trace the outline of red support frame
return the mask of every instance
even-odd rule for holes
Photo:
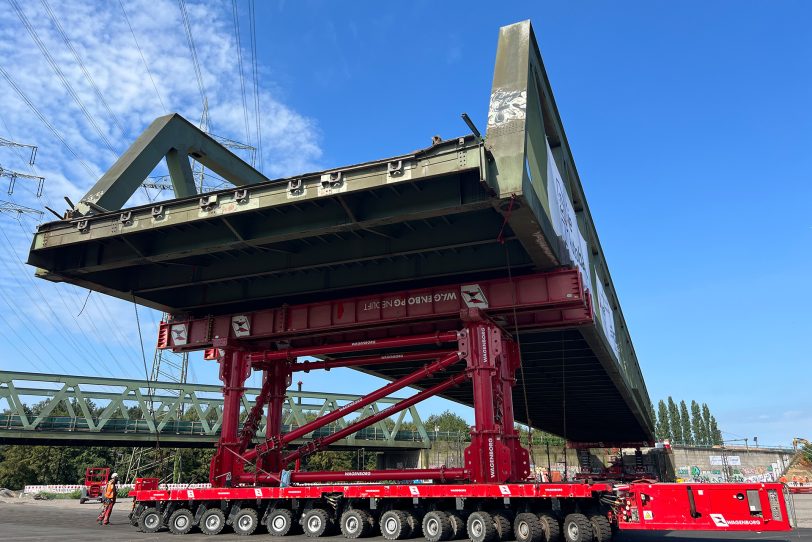
[[[516,343],[492,318],[509,329],[573,326],[592,322],[591,302],[576,269],[564,269],[554,272],[468,284],[421,289],[199,319],[173,318],[160,326],[159,347],[182,351],[207,349],[207,357],[220,361],[225,404],[219,447],[212,461],[211,482],[216,487],[248,483],[278,485],[281,472],[307,455],[411,405],[470,379],[473,387],[475,418],[470,446],[465,450],[465,469],[415,472],[386,471],[389,479],[414,478],[503,483],[525,480],[529,475],[529,459],[514,428],[512,389],[521,360]],[[282,408],[292,372],[345,367],[366,367],[403,361],[431,363],[292,431],[282,435]],[[293,451],[285,450],[294,440],[405,387],[416,386],[426,377],[442,374],[444,378],[427,389],[372,416],[359,419],[333,435],[317,439]],[[240,431],[239,408],[244,392],[244,384],[251,370],[263,371],[263,386]],[[250,449],[259,427],[263,409],[267,411],[266,441]],[[460,361],[465,360],[463,372],[443,374]],[[322,359],[299,361],[303,356]],[[336,479],[335,473],[320,479]],[[369,480],[363,473],[356,479]]]

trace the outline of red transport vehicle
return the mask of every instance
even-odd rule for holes
[[[377,531],[392,541],[421,535],[430,542],[468,537],[475,542],[502,540],[592,542],[610,540],[617,529],[649,529],[735,531],[781,531],[791,529],[791,503],[782,484],[673,484],[639,481],[628,483],[586,480],[568,483],[542,483],[532,475],[530,459],[514,426],[513,391],[521,361],[512,332],[523,327],[568,326],[592,322],[591,302],[576,268],[525,276],[328,301],[254,312],[193,319],[175,318],[161,324],[159,347],[180,350],[206,349],[206,357],[219,361],[224,398],[223,428],[210,471],[211,489],[161,490],[156,479],[141,479],[136,482],[131,522],[146,533],[165,528],[182,535],[196,526],[205,534],[217,534],[229,525],[238,534],[249,535],[262,524],[276,537],[302,529],[307,536],[318,537],[338,529],[348,538],[359,538]],[[475,420],[463,468],[452,468],[303,472],[290,469],[298,460],[426,398],[463,385],[472,386]],[[407,362],[425,362],[376,391],[287,433],[281,433],[283,401],[294,372],[343,367],[369,367]],[[373,415],[361,418],[332,434],[296,447],[291,444],[298,438],[407,386],[417,386],[421,391]],[[262,390],[240,429],[240,408],[246,380],[254,369],[263,373]],[[486,310],[465,303],[464,290],[474,288],[487,301]],[[268,418],[265,441],[252,446],[264,410]]]
[[[83,504],[89,501],[100,501],[102,496],[103,491],[109,479],[110,473],[110,468],[102,467],[91,467],[86,469],[84,488],[81,489],[80,504]]]

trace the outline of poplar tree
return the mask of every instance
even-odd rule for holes
[[[710,417],[710,424],[709,424],[712,443],[714,445],[722,445],[723,441],[721,432],[718,427],[715,417],[712,414]]]
[[[707,445],[713,445],[713,436],[711,432],[710,421],[711,416],[708,405],[704,402],[702,405],[702,421],[703,423],[706,442]]]
[[[699,404],[694,400],[691,401],[691,425],[693,434],[694,445],[707,445],[707,440]]]
[[[670,427],[668,412],[665,401],[661,399],[658,403],[657,432],[657,438],[661,440],[668,439],[673,441],[673,436]]]
[[[683,443],[687,445],[692,445],[694,442],[692,435],[691,422],[686,403],[683,399],[680,403],[680,420],[683,439]]]
[[[679,410],[671,395],[668,398],[668,404],[669,422],[674,443],[683,444],[683,440],[682,427]]]

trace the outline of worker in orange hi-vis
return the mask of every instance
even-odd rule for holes
[[[97,519],[98,523],[101,525],[108,525],[110,516],[117,497],[118,474],[113,472],[106,486],[102,495],[103,508]]]

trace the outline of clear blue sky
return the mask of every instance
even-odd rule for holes
[[[273,176],[379,158],[426,146],[434,134],[450,137],[467,132],[458,115],[465,110],[484,129],[498,26],[531,18],[561,114],[652,398],[694,399],[709,403],[728,439],[758,436],[762,443],[788,443],[793,436],[812,436],[812,371],[810,367],[812,230],[810,175],[812,168],[812,42],[809,31],[812,7],[808,2],[530,2],[404,2],[258,2],[257,25],[266,173]],[[23,8],[119,152],[165,107],[199,119],[200,99],[175,1],[125,3],[162,99],[157,98],[119,10],[74,0],[70,9],[53,4],[123,127],[116,129],[45,16],[35,5]],[[10,321],[18,317],[10,308],[19,305],[40,328],[53,317],[64,320],[64,333],[43,331],[45,345],[22,346],[24,327],[4,333],[0,369],[19,368],[23,355],[43,371],[142,376],[141,357],[133,343],[132,307],[100,300],[91,301],[90,314],[121,326],[123,338],[110,346],[117,359],[114,366],[93,329],[72,311],[40,305],[46,297],[69,307],[84,300],[82,291],[42,284],[42,295],[20,293],[20,287],[31,284],[17,261],[6,254],[0,280],[0,312]],[[103,149],[83,118],[8,5],[0,8],[0,62],[81,156],[98,172],[108,168],[116,155]],[[229,4],[188,2],[214,132],[245,141]],[[48,178],[48,198],[57,207],[63,195],[81,196],[93,180],[0,78],[0,135],[40,144],[39,172]],[[370,378],[336,371],[329,376],[305,375],[306,388],[362,391],[375,385]],[[21,227],[0,215],[9,245],[24,259],[30,219]],[[240,0],[244,59],[248,73],[247,4]],[[0,148],[0,165],[25,169],[20,157]],[[192,373],[201,381],[215,378],[212,368],[195,359]],[[76,354],[73,342],[88,346],[99,361],[90,363]],[[27,205],[42,206],[21,188],[12,197]],[[434,400],[423,412],[445,406]]]

